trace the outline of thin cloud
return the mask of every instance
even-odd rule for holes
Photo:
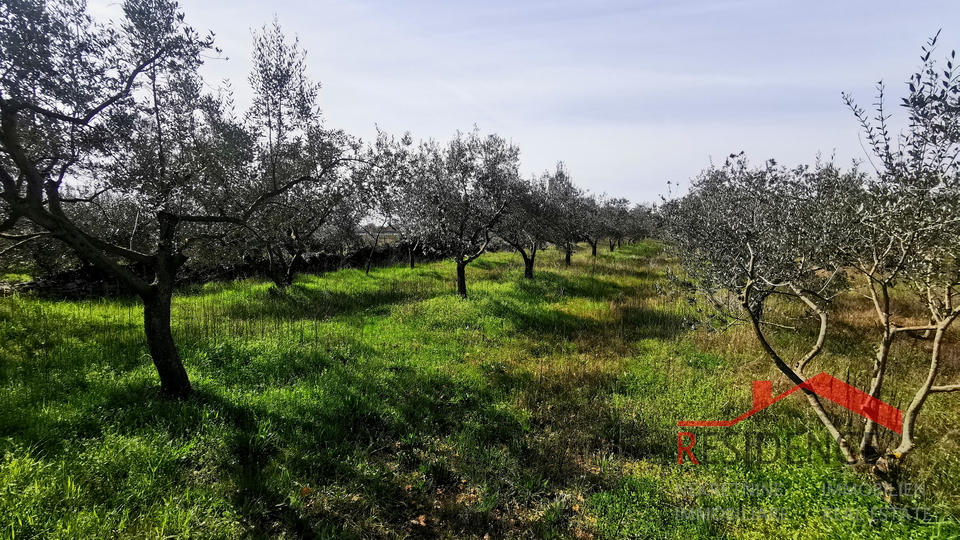
[[[589,190],[650,202],[666,190],[667,182],[684,183],[715,159],[744,149],[755,163],[772,157],[785,164],[811,162],[818,152],[835,155],[841,164],[865,157],[858,139],[858,126],[840,99],[840,91],[852,92],[864,107],[874,102],[876,80],[887,79],[891,99],[917,66],[921,44],[960,13],[956,1],[853,0],[846,2],[783,0],[602,2],[496,0],[489,2],[336,0],[267,2],[235,0],[227,11],[221,2],[182,0],[188,21],[202,31],[212,29],[230,61],[210,61],[205,68],[212,84],[227,76],[234,82],[238,108],[245,108],[250,98],[244,87],[249,65],[250,31],[277,16],[285,32],[300,38],[312,77],[323,84],[319,99],[328,123],[369,139],[376,125],[393,132],[411,131],[415,137],[445,139],[476,124],[485,132],[496,132],[520,144],[525,173],[534,174],[565,160],[578,183]],[[941,36],[943,54],[960,45],[960,32],[946,26]],[[112,9],[98,0],[91,4],[105,11]]]

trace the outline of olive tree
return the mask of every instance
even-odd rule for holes
[[[584,194],[579,201],[580,211],[583,215],[582,240],[586,241],[591,248],[591,256],[596,257],[599,242],[607,235],[607,229],[602,209],[603,203],[601,197],[589,194]]]
[[[381,215],[389,217],[389,223],[396,236],[396,243],[406,247],[408,258],[408,264],[411,269],[415,267],[417,250],[426,251],[439,248],[440,243],[437,238],[436,231],[430,210],[432,202],[427,183],[428,176],[420,173],[424,170],[419,166],[417,160],[426,158],[431,152],[422,146],[418,151],[405,154],[395,172],[378,192],[378,210]]]
[[[710,168],[696,179],[688,196],[665,204],[663,210],[668,237],[689,276],[688,285],[710,299],[716,308],[750,324],[762,349],[784,375],[796,385],[806,380],[806,370],[823,349],[831,316],[831,299],[857,282],[871,302],[879,324],[876,351],[864,393],[880,400],[891,398],[892,365],[896,355],[911,354],[894,344],[905,339],[930,342],[922,380],[915,388],[896,432],[880,432],[875,421],[867,418],[858,442],[847,437],[838,430],[815,394],[806,391],[809,402],[834,439],[848,463],[871,474],[880,481],[889,499],[895,499],[903,460],[915,449],[918,419],[926,401],[934,394],[960,391],[960,383],[942,380],[944,338],[960,315],[957,293],[960,276],[955,250],[960,240],[960,176],[957,164],[960,145],[960,78],[953,65],[953,52],[942,70],[930,59],[936,37],[924,48],[921,70],[908,80],[908,94],[901,104],[909,113],[908,127],[900,136],[891,137],[882,84],[874,120],[847,95],[843,97],[857,118],[878,163],[875,177],[854,171],[842,174],[831,165],[789,171],[772,165],[752,170],[742,156],[734,156],[721,168]],[[782,297],[802,303],[818,321],[819,332],[806,354],[788,359],[767,336],[782,326],[776,318]],[[924,318],[892,301],[897,290],[913,292],[914,306],[927,313]]]
[[[421,213],[416,221],[426,227],[425,236],[435,239],[442,251],[452,256],[456,264],[457,293],[462,297],[467,298],[465,267],[485,252],[495,232],[495,228],[509,205],[516,179],[519,175],[519,148],[494,134],[483,137],[475,130],[465,134],[458,132],[444,148],[433,142],[422,143],[415,160],[415,184],[411,187],[418,193],[421,204],[417,207]]]
[[[570,266],[575,245],[584,238],[588,216],[585,207],[585,196],[582,190],[575,185],[568,170],[563,162],[558,162],[555,171],[547,175],[547,192],[551,242],[565,253],[565,265]]]
[[[128,1],[123,4],[124,20],[119,24],[98,24],[87,14],[83,2],[11,0],[0,5],[0,202],[0,235],[17,242],[34,237],[49,237],[64,243],[82,259],[117,278],[143,301],[145,338],[165,396],[186,396],[192,389],[171,331],[170,316],[175,277],[197,245],[249,224],[272,200],[315,180],[323,170],[337,167],[351,150],[339,145],[336,138],[321,138],[314,143],[325,158],[320,166],[270,185],[252,173],[251,135],[229,115],[226,102],[206,94],[198,72],[204,52],[212,49],[212,38],[202,38],[185,23],[176,3],[166,0]],[[105,235],[101,228],[89,225],[97,214],[97,199],[108,194],[136,204],[135,221],[127,226],[133,240]]]
[[[888,475],[895,476],[902,461],[916,446],[917,419],[926,401],[932,394],[960,391],[960,381],[945,384],[940,379],[943,361],[944,337],[960,314],[957,291],[960,280],[956,249],[960,242],[960,170],[956,161],[960,152],[960,76],[954,64],[956,52],[951,52],[942,68],[931,57],[938,41],[935,35],[923,49],[921,68],[907,80],[908,94],[899,104],[908,112],[908,128],[896,137],[890,135],[890,114],[886,108],[883,82],[879,83],[876,116],[873,120],[847,93],[843,97],[860,124],[875,159],[876,175],[868,184],[869,198],[857,210],[861,217],[857,235],[842,246],[850,253],[850,265],[866,278],[867,288],[881,330],[870,382],[867,393],[881,399],[890,371],[894,342],[904,339],[918,339],[930,342],[926,373],[904,413],[902,432],[898,442],[891,448],[883,448],[874,422],[867,421],[860,443],[860,451]],[[898,288],[912,290],[917,303],[927,314],[927,320],[919,320],[899,311],[891,300],[893,291]]]
[[[246,114],[246,122],[254,141],[252,172],[258,177],[254,184],[275,190],[299,178],[310,177],[311,182],[300,182],[271,198],[261,211],[254,213],[243,231],[248,239],[243,246],[254,253],[252,258],[263,260],[267,275],[282,290],[292,283],[308,251],[321,249],[323,244],[321,232],[331,218],[345,215],[341,206],[354,204],[352,181],[357,178],[351,160],[344,159],[344,152],[355,154],[360,150],[359,144],[341,131],[324,130],[316,101],[320,85],[310,80],[306,72],[306,52],[301,49],[296,38],[289,45],[276,18],[272,24],[253,34],[252,69],[248,79],[254,95],[253,104]]]
[[[621,245],[625,237],[628,235],[631,224],[630,201],[624,198],[607,197],[603,197],[601,207],[601,216],[605,229],[604,234],[607,238],[610,252],[613,252],[617,247]]]
[[[583,216],[583,238],[591,247],[591,256],[597,256],[597,248],[600,240],[607,239],[611,253],[615,250],[616,246],[624,238],[627,221],[629,203],[627,199],[610,197],[606,194],[596,195],[584,195],[581,201]]]
[[[660,228],[658,224],[658,212],[655,206],[641,203],[636,205],[630,209],[626,217],[623,231],[625,239],[629,242],[635,242],[647,238],[657,237]]]
[[[856,226],[857,215],[852,210],[862,191],[863,176],[856,171],[842,173],[831,164],[786,169],[769,160],[763,167],[752,168],[742,154],[729,157],[722,167],[710,167],[692,182],[689,195],[663,205],[662,212],[667,240],[683,265],[687,277],[681,283],[705,297],[713,308],[724,317],[749,324],[764,353],[791,382],[798,385],[806,382],[811,364],[824,349],[829,324],[831,300],[848,288],[843,272],[846,264],[845,254],[832,249]],[[786,328],[776,314],[792,302],[808,308],[819,329],[804,354],[791,358],[774,345],[768,334]],[[850,464],[858,461],[856,450],[837,427],[818,396],[809,390],[804,390],[807,400]]]
[[[174,4],[164,2],[124,3],[125,22],[119,27],[97,25],[78,2],[36,2],[15,0],[4,4],[0,33],[2,84],[0,133],[3,216],[0,233],[21,225],[18,237],[49,235],[69,245],[81,258],[119,278],[144,300],[147,341],[165,393],[187,394],[191,387],[168,326],[172,276],[185,260],[173,242],[180,220],[169,205],[183,174],[171,170],[179,161],[169,159],[170,132],[163,120],[171,108],[186,106],[182,93],[200,61],[200,53],[212,45],[184,26]],[[93,200],[99,191],[113,188],[137,193],[152,213],[157,248],[151,254],[106,241],[80,227],[74,217],[78,206]],[[125,148],[138,132],[155,141],[157,153],[141,148],[143,166],[129,182],[109,178],[100,165]],[[64,197],[66,183],[85,180],[98,189],[86,197]],[[139,275],[118,260],[140,263],[154,270],[153,279]]]
[[[502,220],[498,224],[496,230],[497,235],[520,254],[524,264],[524,278],[534,279],[534,270],[538,251],[546,245],[549,240],[551,231],[549,199],[547,188],[548,179],[545,175],[538,178],[526,180],[519,177],[515,178],[507,209]]]
[[[369,220],[369,225],[360,225],[370,249],[366,267],[368,274],[375,250],[382,240],[386,231],[393,235],[392,246],[402,245],[406,247],[410,268],[415,268],[414,252],[423,241],[424,233],[423,191],[414,177],[416,153],[411,150],[413,142],[409,132],[398,139],[383,132],[378,132],[376,142],[367,149],[366,160],[369,165],[360,181],[356,183],[356,205],[361,218]]]

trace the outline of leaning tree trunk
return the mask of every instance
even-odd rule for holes
[[[598,256],[597,255],[597,245],[599,241],[599,240],[591,242],[589,240],[588,242],[591,246],[591,255],[594,257]]]
[[[536,250],[532,250],[529,256],[522,252],[524,262],[525,266],[524,273],[524,277],[527,279],[534,279],[534,269],[536,254]]]
[[[524,277],[527,279],[534,279],[534,268],[536,253],[536,249],[532,249],[529,255],[527,253],[524,249],[517,247],[517,251],[521,256],[524,263]]]
[[[614,240],[610,240],[609,243],[609,250],[612,254],[614,252],[616,247],[617,247],[616,243]]]
[[[467,298],[467,292],[465,278],[465,268],[468,262],[462,261],[457,261],[456,265],[457,279],[457,291],[460,296],[465,299]]]
[[[375,251],[375,247],[373,245],[370,249],[365,266],[365,275],[369,275],[371,268],[374,255]]]
[[[565,250],[565,265],[567,266],[571,266],[572,250],[572,246],[569,244],[567,244]]]
[[[193,390],[172,334],[171,323],[171,307],[176,273],[188,259],[174,248],[173,240],[179,220],[176,216],[164,212],[159,214],[160,235],[154,269],[155,279],[147,291],[143,291],[140,295],[144,305],[144,330],[149,350],[161,382],[161,394],[169,397],[186,398]]]
[[[172,274],[167,274],[162,267],[157,269],[157,278],[150,288],[150,292],[141,296],[144,306],[144,325],[145,335],[151,357],[156,368],[161,382],[161,394],[171,397],[180,398],[186,397],[192,392],[191,384],[172,334],[171,323],[171,306],[174,280]]]
[[[144,326],[146,338],[151,356],[158,373],[161,383],[161,393],[167,396],[180,398],[188,396],[191,392],[191,385],[172,334],[170,321],[171,309],[171,296],[159,292],[151,297],[144,297]]]

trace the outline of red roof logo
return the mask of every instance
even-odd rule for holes
[[[826,373],[822,372],[776,397],[772,397],[772,381],[753,381],[753,408],[734,419],[726,421],[678,421],[677,425],[683,427],[730,427],[801,389],[806,389],[888,429],[898,434],[902,434],[902,411]]]

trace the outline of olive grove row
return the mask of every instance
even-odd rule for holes
[[[456,260],[458,294],[467,296],[464,268],[497,241],[513,247],[523,256],[527,278],[532,278],[537,251],[551,242],[570,254],[577,242],[590,242],[595,256],[598,242],[609,238],[611,250],[626,237],[641,236],[650,212],[623,199],[591,196],[576,186],[562,163],[553,171],[531,179],[521,177],[518,147],[497,135],[482,136],[476,128],[442,143],[432,140],[415,143],[408,133],[399,138],[383,133],[368,143],[323,124],[317,104],[319,85],[306,75],[305,54],[296,41],[288,43],[276,22],[254,33],[253,67],[248,79],[254,104],[242,114],[235,112],[230,87],[211,92],[198,71],[204,60],[219,53],[211,36],[198,35],[172,0],[128,0],[122,4],[124,18],[119,24],[98,22],[88,14],[83,0],[6,0],[0,7],[0,249],[2,267],[33,255],[66,252],[112,276],[144,301],[146,340],[165,394],[184,397],[192,390],[171,332],[171,300],[178,274],[185,265],[226,264],[248,261],[261,265],[278,287],[290,286],[303,260],[312,253],[376,247],[384,231],[413,255],[416,248]]]

